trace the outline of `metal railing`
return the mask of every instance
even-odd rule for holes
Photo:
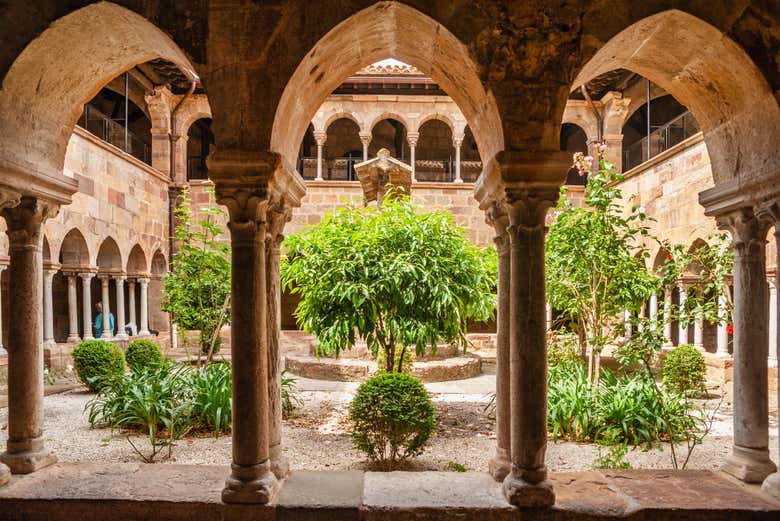
[[[421,182],[453,182],[455,177],[455,163],[452,158],[436,160],[415,160],[415,178]],[[340,157],[336,158],[323,158],[322,175],[324,180],[357,181],[354,165],[363,161],[362,158]],[[311,180],[316,179],[317,173],[317,157],[301,157],[298,161],[298,170],[304,179]],[[466,182],[475,182],[482,170],[482,161],[461,161],[461,177]]]
[[[113,120],[89,104],[85,104],[83,113],[78,121],[78,125],[94,135],[142,161],[147,164],[151,164],[151,146],[130,131],[127,131],[127,136],[125,136],[125,127],[121,124]]]
[[[678,144],[688,138],[699,132],[700,128],[692,113],[688,111],[652,131],[649,136],[644,137],[623,150],[623,172],[635,167]]]

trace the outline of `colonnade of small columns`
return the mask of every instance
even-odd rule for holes
[[[324,130],[315,130],[313,134],[316,144],[317,149],[316,164],[316,181],[323,181],[323,152],[325,144],[327,140],[327,132]],[[455,154],[454,183],[460,183],[464,182],[461,175],[461,148],[465,135],[462,133],[458,134],[453,134],[453,147]],[[408,132],[406,136],[407,142],[409,146],[409,162],[411,169],[411,174],[413,183],[417,181],[415,174],[416,156],[416,148],[419,137],[419,132]],[[363,162],[369,159],[369,148],[372,138],[372,132],[360,132],[359,135],[363,149]]]

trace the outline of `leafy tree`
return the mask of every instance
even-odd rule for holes
[[[352,347],[358,337],[363,338],[374,355],[383,349],[388,371],[401,372],[405,351],[412,347],[417,354],[423,354],[429,344],[433,349],[439,341],[465,343],[466,324],[469,319],[487,320],[494,310],[497,267],[495,251],[491,248],[481,249],[471,244],[448,212],[423,213],[406,197],[386,197],[381,206],[359,208],[347,206],[326,214],[321,222],[287,238],[284,245],[289,250],[280,267],[283,286],[303,297],[295,314],[303,329],[318,336],[318,352],[330,356]]]
[[[546,244],[546,275],[549,301],[554,308],[577,318],[581,337],[587,339],[589,381],[596,391],[598,387],[600,368],[600,354],[604,347],[615,341],[622,332],[620,327],[616,327],[626,309],[637,312],[658,286],[657,278],[646,269],[644,259],[649,256],[644,239],[649,236],[649,218],[639,206],[633,206],[625,212],[620,189],[615,185],[623,178],[604,157],[604,148],[602,145],[598,157],[598,169],[589,173],[586,189],[585,207],[575,208],[562,189],[562,197],[556,208],[556,217],[551,226]],[[574,157],[581,174],[590,169],[593,158],[579,154]]]
[[[163,310],[172,313],[174,322],[183,330],[199,330],[201,350],[210,356],[218,345],[219,331],[224,323],[229,320],[229,303],[231,274],[230,250],[228,245],[220,240],[223,230],[219,222],[225,212],[213,203],[200,209],[202,217],[197,223],[193,222],[191,203],[186,190],[176,210],[177,225],[175,231],[177,250],[173,259],[173,270],[165,276],[164,287]]]

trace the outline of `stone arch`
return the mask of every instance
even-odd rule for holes
[[[465,130],[465,125],[460,125],[461,129],[457,127],[450,117],[441,113],[433,113],[425,115],[425,116],[417,122],[416,128],[410,128],[409,131],[415,131],[419,132],[425,124],[433,120],[438,120],[448,125],[453,136],[457,135],[458,133],[462,134]]]
[[[454,131],[452,125],[443,119],[439,118],[431,117],[419,126],[418,131],[419,135],[416,150],[416,157],[420,160],[439,160],[451,158],[453,154],[453,147]],[[435,129],[435,127],[439,127],[439,134],[444,134],[444,140],[441,135],[431,135]]]
[[[59,260],[64,269],[76,270],[80,268],[88,267],[91,262],[91,258],[88,246],[84,236],[78,228],[72,228],[65,236],[60,247]]]
[[[564,122],[561,126],[560,135],[560,150],[573,154],[577,152],[581,152],[587,154],[589,150],[589,137],[585,129],[581,126],[575,123]],[[567,172],[566,185],[585,185],[587,180],[587,175],[580,175],[576,168],[569,168]]]
[[[471,125],[483,158],[493,158],[504,146],[503,128],[494,96],[484,88],[479,76],[478,67],[467,47],[445,27],[420,11],[398,2],[378,2],[340,22],[319,40],[301,61],[289,80],[276,108],[270,143],[271,150],[280,153],[287,168],[292,169],[301,139],[310,121],[322,103],[349,74],[387,57],[392,57],[414,66],[435,80],[453,99]]]
[[[691,244],[691,246],[687,249],[690,254],[698,249],[703,248],[708,246],[707,242],[702,238],[698,237]],[[702,268],[697,262],[686,267],[686,276],[698,276],[702,269]]]
[[[345,116],[331,121],[326,128],[327,137],[325,141],[323,155],[326,158],[345,157],[351,154],[355,157],[362,157],[362,143],[360,138],[361,128],[356,119],[352,117]]]
[[[0,162],[4,168],[24,172],[36,172],[57,178],[61,176],[67,145],[84,104],[115,77],[137,65],[160,57],[174,63],[190,77],[197,78],[194,69],[186,55],[166,34],[145,18],[121,6],[108,2],[100,2],[79,9],[55,21],[25,48],[10,67],[0,91],[0,136]]]
[[[143,250],[143,249],[139,244],[135,244],[129,253],[127,264],[126,271],[129,276],[139,276],[148,273],[146,255]]]
[[[118,273],[122,271],[123,264],[120,250],[115,240],[108,236],[101,244],[98,251],[96,262],[98,268],[101,273]]]
[[[163,252],[158,248],[152,257],[151,268],[151,274],[154,275],[161,276],[168,271],[168,266],[166,258]]]
[[[563,125],[568,124],[575,125],[583,130],[589,142],[596,141],[598,134],[598,122],[588,107],[583,106],[579,101],[570,101],[567,105],[561,123]]]
[[[212,112],[206,95],[201,94],[190,97],[187,101],[182,114],[177,116],[173,122],[173,134],[183,136],[187,134],[191,126],[197,121],[201,119],[212,119]]]
[[[42,244],[42,260],[45,262],[51,262],[51,252],[50,243],[47,236],[44,233]]]
[[[409,122],[407,118],[402,115],[398,113],[387,111],[389,112],[383,112],[375,116],[368,127],[369,131],[373,132],[375,127],[380,123],[385,120],[395,120],[401,123],[406,131],[409,132],[411,127]]]
[[[736,178],[742,184],[763,175],[775,173],[780,169],[780,156],[777,152],[776,137],[780,132],[780,108],[765,78],[744,50],[719,30],[701,19],[679,10],[668,10],[645,18],[626,28],[606,42],[582,68],[572,85],[573,89],[608,71],[623,68],[637,73],[662,87],[693,112],[703,131],[712,162],[713,177],[718,184]]]
[[[164,283],[163,278],[168,269],[167,259],[159,247],[152,256],[151,265],[151,277],[148,292],[148,299],[149,327],[154,330],[161,331],[170,331],[170,322],[168,314],[162,310],[163,299],[164,295]]]
[[[340,111],[329,115],[322,125],[322,129],[318,129],[316,123],[313,128],[317,131],[327,132],[331,125],[340,119],[347,119],[353,121],[357,126],[360,132],[364,131],[364,125],[354,113],[346,111]]]

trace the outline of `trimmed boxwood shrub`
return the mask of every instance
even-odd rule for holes
[[[680,344],[666,355],[663,361],[663,384],[671,390],[686,394],[696,394],[703,391],[706,368],[703,354],[690,344]]]
[[[93,391],[99,390],[105,382],[125,372],[125,359],[121,349],[113,343],[103,340],[88,340],[77,345],[73,350],[71,355],[74,361],[75,370],[80,381]]]
[[[126,362],[132,370],[140,370],[145,368],[162,364],[165,360],[159,345],[151,339],[138,339],[129,343],[125,353]]]
[[[372,377],[360,386],[350,408],[350,417],[353,424],[352,439],[358,449],[366,453],[370,460],[378,462],[384,469],[391,470],[398,462],[421,454],[435,427],[435,412],[428,394],[421,382],[407,374],[388,372]]]

